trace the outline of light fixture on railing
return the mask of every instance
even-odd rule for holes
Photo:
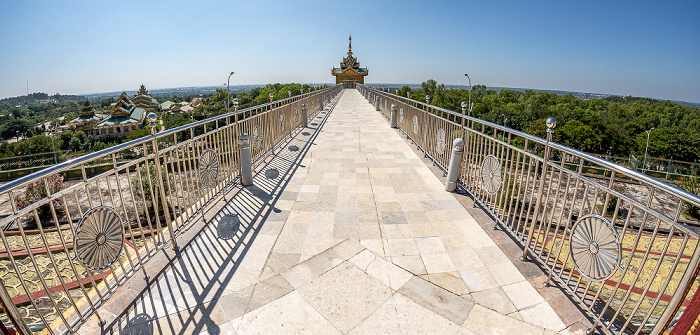
[[[431,97],[430,95],[426,95],[426,101],[429,106]]]
[[[550,133],[554,132],[557,122],[555,118],[554,117],[550,117],[546,119],[547,132]]]
[[[407,94],[407,98],[410,99],[411,92],[409,91],[405,94]]]
[[[152,112],[150,112],[147,116],[148,122],[149,120],[149,125],[151,129],[151,133],[154,137],[156,133],[156,125],[157,117],[156,113]]]
[[[273,96],[274,97],[273,93],[270,93],[269,96],[270,104],[273,100]]]
[[[292,92],[291,94],[291,90],[288,90],[288,95],[291,99]]]
[[[234,98],[233,101],[234,111],[237,111],[237,109],[239,105],[239,100],[236,98]]]

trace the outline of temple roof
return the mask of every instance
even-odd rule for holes
[[[357,58],[353,57],[352,51],[351,40],[351,36],[349,36],[349,46],[346,58],[345,56],[340,64],[340,68],[332,68],[332,75],[336,76],[342,74],[355,75],[359,75],[366,76],[368,73],[368,68],[361,68],[359,62]]]

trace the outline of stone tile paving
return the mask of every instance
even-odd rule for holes
[[[319,114],[318,128],[310,128],[292,139],[290,144],[302,149],[293,151],[283,149],[256,174],[254,186],[237,190],[234,200],[220,201],[205,216],[209,225],[199,224],[191,229],[198,230],[184,246],[178,258],[168,259],[168,263],[152,280],[152,284],[136,292],[132,303],[123,307],[124,312],[109,319],[103,333],[137,334],[146,333],[173,334],[210,333],[222,334],[291,333],[346,334],[390,333],[461,334],[529,334],[570,333],[554,310],[453,195],[444,191],[442,183],[407,144],[355,90],[345,90],[336,107]],[[90,334],[100,331],[92,317],[80,333]],[[277,170],[278,174],[264,173],[271,169]]]

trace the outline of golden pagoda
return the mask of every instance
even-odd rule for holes
[[[344,88],[354,88],[356,83],[364,84],[364,76],[368,76],[368,68],[361,68],[357,58],[353,57],[351,43],[351,36],[349,36],[349,48],[347,54],[348,56],[343,58],[343,60],[340,64],[340,68],[332,68],[332,75],[336,77],[336,84],[344,84]]]
[[[149,108],[153,108],[159,111],[160,107],[157,100],[152,97],[148,92],[143,84],[142,84],[136,96],[132,100],[136,106],[144,109]]]
[[[110,108],[107,112],[107,116],[95,127],[96,135],[94,131],[93,136],[124,136],[137,129],[143,126],[145,121],[146,112],[144,108],[139,107],[130,100],[127,94],[124,91],[118,98],[116,103],[112,104]]]
[[[98,123],[99,123],[107,116],[100,114],[96,114],[93,107],[89,101],[90,100],[86,100],[81,107],[79,111],[79,116],[73,120],[67,121],[68,128],[74,131],[83,131],[87,134],[93,134],[93,132]]]

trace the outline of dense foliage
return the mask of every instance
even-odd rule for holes
[[[700,157],[700,109],[682,106],[666,101],[660,101],[646,98],[616,97],[589,100],[577,99],[570,95],[561,96],[551,93],[528,90],[524,92],[505,89],[498,92],[486,89],[485,85],[475,85],[472,90],[472,99],[474,103],[473,116],[495,123],[539,136],[544,135],[546,117],[556,117],[558,124],[552,140],[571,147],[592,153],[626,156],[632,153],[643,156],[647,138],[646,129],[655,128],[650,134],[649,145],[649,156],[693,162]],[[460,102],[469,100],[469,91],[465,89],[455,90],[449,89],[433,80],[429,80],[421,84],[421,89],[412,89],[405,85],[398,93],[403,96],[411,90],[411,98],[425,102],[425,94],[431,95],[431,104],[454,111],[461,111]]]

